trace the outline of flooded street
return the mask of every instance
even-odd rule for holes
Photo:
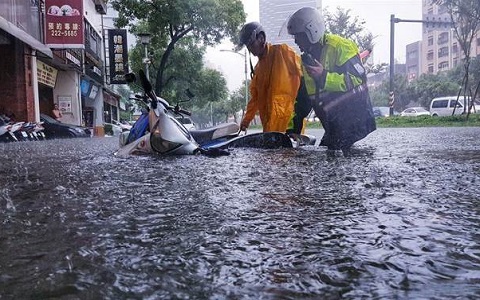
[[[123,159],[112,155],[118,146],[118,138],[98,138],[0,144],[0,299],[361,299],[479,299],[480,292],[480,128],[399,128],[395,129],[379,129],[356,145],[351,157],[328,156],[324,147],[312,146],[296,149],[263,150],[259,149],[233,149],[230,156],[211,158],[203,156],[161,157],[142,156]],[[324,131],[310,130],[319,140]]]

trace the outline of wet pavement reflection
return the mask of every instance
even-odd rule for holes
[[[233,149],[230,156],[211,158],[202,156],[160,157],[141,156],[122,159],[112,155],[118,146],[117,138],[95,138],[0,144],[0,299],[188,299],[356,299],[360,298],[411,299],[474,299],[480,297],[480,128],[413,128],[409,129],[380,129],[356,145],[350,157],[330,156],[319,146],[279,150]],[[322,130],[311,130],[319,139]]]

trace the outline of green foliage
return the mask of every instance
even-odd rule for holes
[[[226,86],[226,81],[222,73],[216,70],[212,69],[203,69],[201,73],[201,79],[197,83],[194,90],[198,91],[204,97],[203,102],[200,106],[205,106],[209,102],[219,102],[228,98],[228,90]]]
[[[476,57],[471,60],[468,66],[468,85],[467,90],[472,92],[474,94],[478,84],[480,84],[480,58]],[[465,65],[459,65],[452,69],[447,72],[447,76],[454,82],[458,84],[459,86],[462,85],[465,75]],[[462,87],[465,89],[465,86]]]
[[[383,82],[380,86],[374,89],[369,90],[369,92],[371,100],[373,106],[389,106],[389,99],[388,84],[387,82]]]
[[[171,83],[171,75],[167,70],[171,57],[182,39],[187,38],[191,39],[190,44],[202,46],[219,44],[223,38],[233,38],[237,35],[238,29],[245,20],[245,14],[242,2],[238,0],[178,0],[174,1],[166,0],[138,1],[132,0],[113,0],[112,5],[120,13],[115,25],[119,27],[130,26],[132,33],[149,32],[152,36],[150,49],[155,49],[152,55],[152,68],[155,72],[154,88],[158,95],[162,95],[165,86]],[[137,46],[131,58],[139,62],[141,57],[141,46]]]
[[[187,98],[184,92],[188,87],[196,96],[196,99],[204,99],[206,98],[196,86],[201,86],[204,80],[204,76],[203,56],[205,52],[205,48],[194,45],[191,39],[186,38],[179,43],[170,57],[164,71],[165,85],[161,96],[165,98],[170,102],[175,103],[186,100]],[[157,75],[156,69],[152,67],[153,71],[151,77],[154,82]]]
[[[211,122],[212,116],[215,124],[226,119],[225,104],[228,100],[228,91],[226,85],[226,81],[222,74],[218,71],[213,69],[204,68],[199,71],[198,79],[190,82],[186,81],[184,86],[177,86],[168,93],[169,97],[167,98],[171,104],[178,103],[188,98],[183,91],[187,88],[195,95],[192,101],[182,103],[181,106],[192,112],[192,118],[196,124],[201,127]],[[182,91],[181,93],[176,91]]]
[[[339,35],[352,40],[358,45],[361,51],[368,49],[373,49],[373,36],[370,32],[365,33],[365,21],[359,19],[357,15],[354,17],[350,15],[350,10],[337,7],[335,12],[332,13],[324,9],[324,14],[327,32]]]
[[[423,116],[413,117],[405,117],[397,116],[381,118],[377,118],[376,121],[377,127],[460,127],[473,126],[477,127],[480,126],[480,114],[469,114],[468,119],[466,115],[460,115],[440,117]]]
[[[436,75],[430,74],[423,74],[415,81],[414,81],[409,89],[411,93],[418,101],[418,103],[425,107],[429,107],[431,99],[437,97],[453,95],[457,95],[460,87],[458,83],[454,82],[445,74],[441,74]]]
[[[246,83],[245,79],[242,84],[238,89],[233,92],[231,96],[232,104],[232,109],[237,112],[241,110],[245,110],[246,108],[247,103],[246,99],[248,98],[250,92],[246,91],[247,87],[247,91],[250,85],[250,81],[249,79]],[[248,95],[245,94],[248,93]]]
[[[394,105],[394,111],[401,111],[413,104],[428,108],[431,100],[436,97],[457,95],[460,87],[456,77],[446,73],[442,73],[438,74],[423,74],[416,80],[408,83],[405,76],[398,74],[395,75],[394,82],[395,100]],[[389,80],[387,79],[378,87],[370,92],[371,99],[374,106],[389,106],[389,93],[390,89],[389,84]]]
[[[471,94],[475,95],[480,87],[480,81],[470,83],[471,76],[469,75],[471,59],[471,53],[472,45],[475,46],[476,38],[480,29],[480,0],[430,0],[430,2],[445,7],[450,16],[450,18],[453,23],[453,30],[464,55],[464,75],[461,84],[463,89],[462,94],[467,95]]]
[[[224,102],[228,101],[228,96],[225,79],[218,71],[203,68],[203,56],[207,46],[218,44],[225,38],[235,39],[239,29],[245,20],[245,14],[242,2],[238,0],[158,0],[146,1],[124,0],[113,0],[112,5],[120,13],[115,25],[119,27],[128,26],[133,34],[146,32],[151,34],[152,38],[148,47],[148,55],[150,60],[149,71],[149,76],[157,95],[164,97],[173,105],[188,99],[184,92],[187,88],[196,95],[192,101],[184,102],[180,105],[188,110],[192,111],[194,121],[199,124],[208,123],[212,119],[225,119],[226,106]],[[143,59],[145,55],[145,47],[137,41],[137,45],[129,52],[131,70],[135,72],[144,68]]]
[[[417,102],[417,97],[408,87],[408,82],[406,79],[406,77],[400,74],[395,74],[394,83],[395,98],[394,105],[394,110],[401,111],[405,109],[410,102]],[[389,96],[390,88],[389,81],[387,78],[380,86],[375,89],[370,91],[370,95],[373,106],[389,106]]]
[[[105,134],[113,136],[113,129],[111,124],[104,124],[104,130]]]
[[[477,83],[477,85],[480,81],[480,57],[477,56],[476,58],[472,59],[470,66],[470,72],[469,72],[472,77],[472,82]]]

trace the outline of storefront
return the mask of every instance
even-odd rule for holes
[[[104,136],[103,103],[104,103],[103,96],[104,74],[103,62],[101,58],[102,52],[102,41],[101,37],[91,24],[86,21],[85,24],[85,40],[84,63],[84,75],[81,80],[82,92],[82,98],[83,116],[85,124],[92,129],[95,136]]]
[[[41,114],[49,115],[53,117],[52,113],[51,113],[54,108],[54,88],[55,88],[58,71],[59,70],[44,62],[37,60],[37,74],[38,88],[39,106],[39,110]]]
[[[89,78],[83,75],[80,85],[81,89],[82,109],[82,124],[87,127],[89,127],[94,133],[96,128],[100,127],[101,122],[97,120],[102,118],[101,111],[102,113],[102,102],[99,98],[99,94],[101,94],[101,86]],[[98,133],[94,134],[98,136]]]
[[[23,121],[39,121],[37,77],[37,60],[39,57],[49,59],[53,56],[50,49],[30,35],[17,27],[0,15],[0,89],[2,92],[2,97],[0,97],[0,114],[4,114],[12,117],[13,119]]]
[[[104,122],[107,123],[112,123],[112,120],[119,120],[119,102],[120,96],[115,94],[114,93],[110,91],[105,90],[103,91],[104,103]]]
[[[76,125],[81,125],[82,121],[81,108],[81,98],[79,88],[80,82],[80,78],[82,71],[82,51],[78,49],[67,49],[63,50],[53,50],[54,58],[51,62],[52,66],[57,69],[56,83],[53,90],[53,97],[47,99],[51,108],[45,110],[41,104],[41,112],[51,115],[51,110],[54,104],[57,104],[62,112],[61,122]],[[39,89],[39,93],[45,90],[45,88]]]

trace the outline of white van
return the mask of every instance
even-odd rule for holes
[[[455,109],[455,115],[459,115],[464,113],[464,107],[469,105],[468,96],[466,99],[462,96],[459,97],[457,102],[457,96],[449,96],[445,97],[440,97],[432,99],[430,106],[430,116],[451,116]],[[480,101],[475,101],[474,105],[469,113],[480,113]]]

